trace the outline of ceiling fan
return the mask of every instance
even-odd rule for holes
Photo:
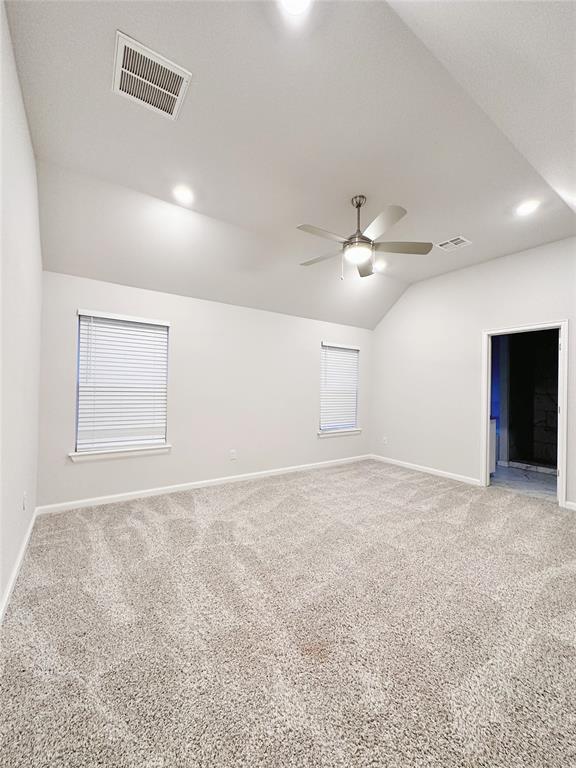
[[[374,273],[374,253],[379,252],[411,254],[428,254],[433,247],[433,243],[423,242],[376,242],[383,234],[405,216],[407,212],[403,207],[395,205],[389,205],[362,231],[360,225],[360,210],[367,198],[363,195],[357,195],[351,199],[351,204],[357,209],[357,231],[347,238],[311,225],[300,225],[297,229],[340,243],[342,247],[343,258],[357,266],[361,277],[365,277]],[[302,263],[301,266],[309,266],[334,257],[339,254],[331,254],[314,258]]]

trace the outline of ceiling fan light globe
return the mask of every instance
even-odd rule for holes
[[[344,257],[348,263],[355,265],[363,264],[371,258],[372,254],[372,246],[367,243],[354,243],[344,247]]]

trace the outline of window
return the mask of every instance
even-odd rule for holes
[[[320,433],[327,433],[348,430],[358,430],[357,409],[358,400],[359,350],[355,348],[341,346],[322,342],[321,355],[321,395],[320,418]]]
[[[76,452],[98,452],[166,446],[167,404],[168,324],[136,319],[123,318],[91,312],[79,312],[79,325],[77,387],[77,419]]]

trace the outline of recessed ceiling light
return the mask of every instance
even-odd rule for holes
[[[516,209],[516,214],[519,216],[527,216],[533,213],[539,208],[540,204],[539,200],[528,200],[520,204]]]
[[[379,261],[375,261],[373,266],[374,272],[381,273],[385,271],[387,266],[386,262],[382,260],[377,260]]]
[[[173,188],[172,192],[175,200],[180,204],[185,206],[189,205],[193,202],[194,196],[192,190],[188,187],[184,185],[178,185]]]
[[[287,14],[295,16],[304,14],[308,11],[311,4],[311,0],[280,0],[281,7]]]

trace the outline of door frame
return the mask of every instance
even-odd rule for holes
[[[493,336],[545,330],[558,329],[559,333],[558,378],[558,408],[557,467],[558,471],[557,486],[557,498],[560,506],[565,506],[566,501],[567,447],[567,414],[568,392],[568,320],[561,320],[552,322],[486,330],[482,331],[482,391],[481,414],[481,466],[480,479],[481,485],[486,486],[490,485],[489,462],[490,400],[491,394],[491,340]]]

